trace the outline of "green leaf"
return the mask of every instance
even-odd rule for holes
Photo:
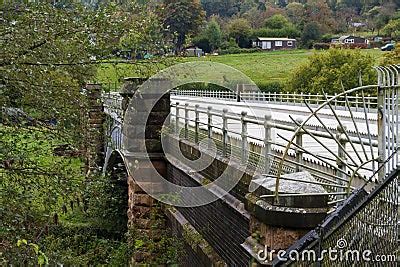
[[[36,244],[32,243],[28,244],[32,247],[36,254],[40,253],[39,252],[39,246]]]
[[[23,239],[22,240],[18,240],[17,242],[17,246],[20,247],[22,243],[23,244],[27,245],[27,240]]]

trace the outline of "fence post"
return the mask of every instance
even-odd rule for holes
[[[196,104],[195,107],[195,143],[197,144],[199,141],[199,114],[198,107],[199,109],[199,104]]]
[[[226,116],[228,111],[225,107],[223,110],[222,117],[222,130],[223,152],[223,157],[226,157],[227,155],[227,145],[228,141],[227,126],[227,116]]]
[[[236,89],[237,98],[237,102],[241,102],[241,89],[242,89],[240,84],[237,84]]]
[[[179,102],[176,102],[176,108],[175,112],[176,110],[175,117],[175,133],[178,137],[179,139]]]
[[[296,135],[296,139],[295,141],[297,146],[296,147],[295,152],[297,165],[296,166],[296,171],[298,172],[302,170],[301,165],[302,167],[303,161],[303,152],[301,149],[302,146],[303,148],[303,131],[301,128]],[[300,118],[295,119],[300,126],[303,122],[304,121]]]
[[[190,104],[186,103],[185,104],[185,113],[184,117],[185,115],[184,122],[185,120],[184,129],[185,130],[184,135],[185,139],[188,139],[188,130],[189,120],[188,111],[189,113],[188,106]]]
[[[212,108],[211,106],[208,106],[207,111],[207,118],[208,116],[207,123],[207,130],[208,144],[208,148],[211,148],[212,131],[212,116],[211,112]]]
[[[247,122],[246,120],[247,112],[243,111],[241,113],[241,120],[242,128],[241,133],[242,145],[241,160],[242,164],[245,164],[248,157],[248,143],[247,134],[248,136],[247,129]]]
[[[337,110],[337,93],[335,93],[335,101],[334,102],[335,110]]]
[[[272,151],[272,146],[271,121],[271,114],[268,113],[265,117],[264,124],[265,133],[264,144],[264,153],[265,161],[264,170],[265,174],[269,174],[269,173],[271,169],[273,160],[271,155]]]
[[[338,124],[337,129],[338,132],[336,138],[339,142],[338,149],[338,157],[344,161],[348,160],[347,159],[345,152],[347,140],[346,134],[345,136],[344,132],[346,131],[346,127],[344,125],[343,128],[339,125]],[[341,171],[342,172],[337,172],[337,176],[345,180],[346,166],[343,162],[338,159],[337,160],[337,166]],[[337,184],[343,184],[343,182],[339,180]],[[343,146],[344,150],[342,148]]]
[[[386,129],[385,110],[384,106],[385,96],[385,89],[380,86],[378,88],[377,108],[378,114],[377,118],[378,134],[378,166],[379,170],[378,173],[378,177],[379,181],[383,181],[386,172],[385,168],[384,163],[386,159]]]
[[[304,103],[303,98],[303,92],[301,92],[300,95],[300,106],[303,106]]]

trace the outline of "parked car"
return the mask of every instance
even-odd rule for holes
[[[394,50],[395,47],[394,44],[390,43],[388,44],[384,45],[386,46],[381,47],[381,51],[390,51]]]

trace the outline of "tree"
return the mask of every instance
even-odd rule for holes
[[[286,13],[289,19],[293,24],[297,25],[301,25],[304,23],[305,9],[303,4],[296,2],[290,2],[286,7]]]
[[[305,6],[307,19],[308,22],[314,22],[318,24],[321,32],[326,33],[334,29],[335,27],[335,22],[333,18],[333,14],[326,1],[327,0],[308,0]]]
[[[394,19],[389,21],[389,22],[382,30],[383,33],[387,36],[389,36],[397,40],[400,40],[400,18],[398,19]]]
[[[265,27],[271,29],[281,29],[290,26],[290,23],[286,17],[280,14],[276,14],[269,18],[265,21]]]
[[[315,22],[308,22],[304,27],[301,38],[304,47],[311,48],[314,42],[319,40],[321,37],[321,33],[319,25]]]
[[[128,8],[127,11],[135,15],[127,17],[129,28],[124,33],[120,41],[121,48],[125,50],[131,50],[135,54],[140,54],[146,52],[156,54],[163,54],[170,49],[170,46],[163,37],[167,32],[163,25],[162,19],[152,9],[134,5]],[[136,29],[141,29],[140,33]]]
[[[374,61],[371,55],[363,54],[358,50],[330,49],[327,51],[311,55],[307,62],[297,67],[289,79],[288,86],[291,91],[297,92],[318,93],[320,94],[324,92],[329,94],[333,94],[342,92],[342,83],[345,89],[350,89],[359,86],[359,75],[362,75],[363,84],[374,84],[376,77],[373,67]]]
[[[2,111],[0,126],[0,196],[1,202],[0,215],[2,224],[0,233],[2,256],[1,262],[7,265],[36,265],[29,254],[24,253],[16,246],[18,238],[23,238],[35,244],[43,244],[50,235],[50,229],[56,229],[63,210],[71,210],[71,202],[76,205],[78,198],[81,205],[84,198],[85,179],[84,158],[88,144],[86,120],[84,115],[88,113],[88,105],[83,86],[96,78],[97,66],[104,64],[128,64],[133,67],[135,62],[115,60],[112,52],[119,47],[121,37],[129,30],[131,34],[141,34],[144,25],[136,23],[138,18],[143,18],[145,14],[131,13],[117,6],[103,6],[95,10],[72,4],[67,7],[62,6],[58,8],[48,4],[28,4],[8,2],[0,4],[0,11],[2,15],[1,31],[2,35],[0,42],[2,49],[0,64],[0,104]],[[55,149],[65,144],[74,156],[56,156]],[[49,265],[57,265],[55,259],[49,258]],[[75,248],[65,247],[70,251]],[[19,115],[14,117],[16,110]]]
[[[240,9],[240,5],[241,5],[239,1],[231,0],[201,0],[201,3],[208,17],[214,15],[218,15],[222,17],[230,17],[238,13]]]
[[[228,25],[228,27],[229,35],[234,38],[235,38],[236,43],[240,46],[239,47],[245,48],[243,47],[248,47],[249,43],[249,37],[251,32],[251,28],[249,22],[245,19],[241,18],[238,18],[231,20]]]
[[[205,35],[209,41],[211,51],[213,51],[218,48],[220,47],[222,40],[222,35],[220,27],[218,23],[215,18],[212,18],[210,22],[209,22],[205,31]]]
[[[165,0],[163,9],[164,25],[169,28],[171,32],[176,34],[174,44],[175,42],[175,50],[177,53],[181,51],[185,42],[187,35],[198,31],[205,18],[205,13],[203,9],[198,0]]]

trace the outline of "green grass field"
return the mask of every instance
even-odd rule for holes
[[[256,84],[266,84],[274,82],[283,82],[288,78],[292,70],[307,60],[308,57],[314,53],[320,53],[314,50],[292,50],[290,51],[282,51],[264,52],[237,54],[214,56],[209,56],[198,58],[190,57],[176,59],[176,62],[205,61],[210,61],[225,64],[234,68],[242,72],[251,78]],[[166,66],[162,65],[141,64],[140,66],[123,64],[121,65],[110,65],[106,64],[99,68],[97,77],[98,81],[105,83],[116,83],[121,77],[138,76],[144,77],[149,76],[155,73]],[[378,64],[384,52],[374,49],[362,50],[363,53],[370,54]]]

